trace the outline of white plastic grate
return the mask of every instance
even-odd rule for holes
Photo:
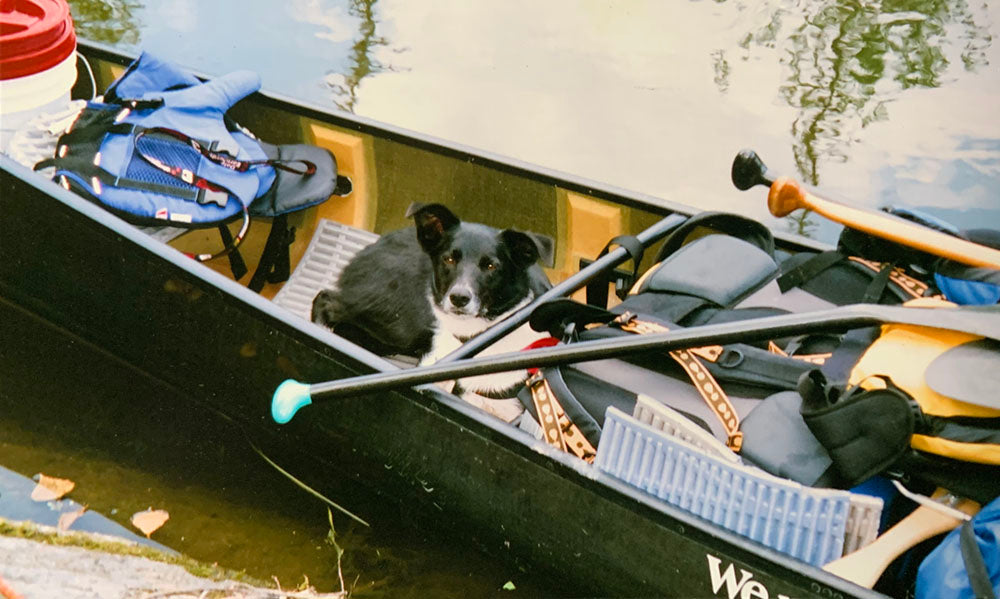
[[[357,252],[378,239],[377,234],[345,225],[326,219],[321,219],[307,249],[292,275],[273,299],[275,303],[308,320],[310,319],[313,299],[320,290],[335,287],[341,271]]]
[[[721,459],[639,421],[613,407],[609,406],[595,462],[598,469],[678,507],[760,543],[819,567],[838,558],[872,536],[871,525],[877,525],[882,500],[838,490],[810,488],[768,474],[758,469]]]

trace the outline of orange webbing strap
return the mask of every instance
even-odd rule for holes
[[[714,362],[723,351],[722,346],[707,346],[705,347],[670,351],[669,355],[681,365],[706,403],[723,425],[727,434],[727,446],[736,453],[742,448],[743,434],[739,429],[740,419],[728,397],[717,381],[700,360],[699,356]],[[657,323],[638,320],[635,315],[625,312],[614,321],[622,330],[638,334],[646,334],[668,332],[668,328]]]
[[[768,341],[768,351],[774,354],[789,358],[808,362],[819,365],[823,365],[827,359],[828,359],[832,356],[832,352],[813,354],[802,354],[790,355],[773,341]]]
[[[573,422],[569,419],[548,383],[539,371],[530,378],[527,383],[529,387],[546,443],[560,450],[569,452],[589,463],[593,463],[596,454],[596,450]]]
[[[906,274],[903,269],[896,267],[890,272],[889,279],[906,292],[915,298],[919,298],[924,297],[929,288],[927,284],[917,279]],[[849,260],[859,263],[876,272],[880,271],[884,265],[883,263],[868,260],[853,256],[849,256]]]

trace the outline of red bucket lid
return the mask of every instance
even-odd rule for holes
[[[4,80],[36,74],[47,70],[61,63],[76,50],[76,39],[68,5],[65,0],[0,0],[0,79]]]

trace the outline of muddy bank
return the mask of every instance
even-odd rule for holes
[[[343,596],[339,593],[318,594],[310,589],[279,590],[275,584],[254,580],[239,572],[227,570],[111,536],[82,532],[61,532],[49,527],[0,519],[0,595],[6,599],[148,599],[156,597],[179,599],[199,597],[218,599],[269,599],[282,597],[335,599]]]

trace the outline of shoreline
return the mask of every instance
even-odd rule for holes
[[[45,599],[53,597],[65,599],[149,599],[168,596],[174,599],[209,597],[216,599],[273,599],[281,597],[311,599],[343,599],[345,592],[319,593],[310,588],[283,590],[277,587],[277,581],[270,583],[254,579],[242,572],[203,563],[179,554],[167,553],[155,548],[110,535],[78,531],[60,531],[56,528],[25,521],[16,522],[0,518],[0,595],[7,599]]]

